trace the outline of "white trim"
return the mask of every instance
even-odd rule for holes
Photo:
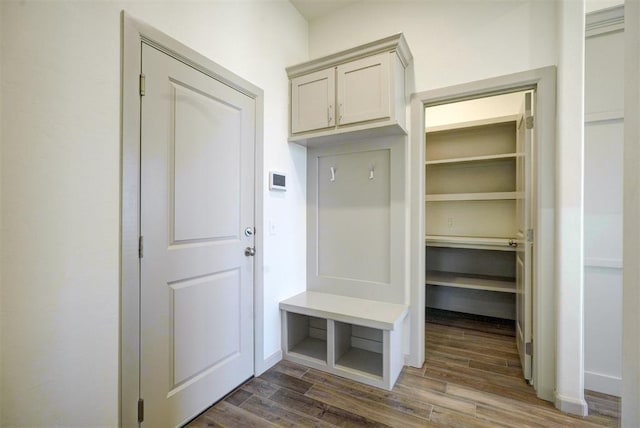
[[[348,49],[335,54],[332,54],[299,64],[287,67],[286,70],[289,79],[316,71],[325,69],[358,59],[379,53],[395,51],[405,67],[411,62],[413,58],[405,38],[401,32],[388,37]]]
[[[535,189],[536,199],[536,212],[534,226],[537,238],[536,243],[534,273],[535,283],[533,300],[534,316],[533,334],[536,339],[534,354],[533,381],[538,397],[550,401],[554,401],[556,366],[555,346],[557,321],[554,313],[550,316],[547,309],[555,307],[554,271],[555,199],[556,67],[551,66],[524,72],[413,94],[411,101],[410,203],[411,211],[410,263],[410,354],[408,361],[411,366],[420,367],[424,361],[424,325],[425,299],[424,280],[425,276],[424,261],[424,148],[425,129],[424,106],[441,104],[527,89],[536,88],[536,144],[535,156],[537,165]]]
[[[576,400],[571,398],[562,396],[556,392],[555,395],[555,407],[562,412],[580,416],[584,417],[588,415],[588,407],[587,403],[584,399],[580,400]]]
[[[587,14],[585,19],[586,29],[586,38],[588,38],[604,34],[624,30],[624,5],[620,5],[604,9]]]
[[[611,111],[607,111],[590,113],[586,113],[584,120],[586,125],[595,124],[603,122],[618,121],[624,120],[624,110],[613,110]]]
[[[621,397],[622,391],[622,378],[593,372],[585,371],[584,373],[585,385],[585,389],[611,395],[618,397]]]
[[[121,16],[121,83],[121,193],[120,300],[119,426],[137,427],[137,403],[139,396],[139,362],[140,358],[139,339],[139,321],[140,317],[138,239],[140,233],[139,216],[140,190],[139,186],[140,166],[140,102],[138,88],[141,63],[141,45],[142,41],[159,49],[167,54],[255,99],[256,129],[255,164],[255,224],[261,226],[263,222],[263,190],[264,186],[263,167],[263,115],[264,95],[261,89],[227,70],[207,58],[156,29],[122,11]],[[273,356],[263,361],[263,252],[264,248],[263,231],[258,229],[254,243],[256,250],[254,265],[254,371],[267,366]]]
[[[587,267],[608,268],[611,269],[623,269],[623,263],[622,259],[614,258],[584,258],[584,266]]]
[[[121,17],[122,32],[121,95],[121,212],[120,293],[119,404],[119,426],[137,427],[137,401],[139,393],[139,363],[140,359],[139,336],[139,297],[138,286],[127,286],[138,281],[139,275],[138,245],[139,225],[139,209],[140,193],[139,189],[140,129],[138,86],[139,82],[141,50],[140,45],[141,39],[135,24],[123,11]]]
[[[425,116],[424,112],[425,104],[429,98],[423,93],[417,93],[411,96],[411,126],[409,158],[409,185],[410,223],[409,252],[408,256],[410,273],[409,278],[410,287],[409,300],[410,304],[409,313],[409,354],[407,361],[408,365],[418,368],[422,367],[425,359],[425,338],[424,334],[425,318],[425,281],[426,277],[425,266],[425,228],[424,215],[425,205],[424,201],[425,189]]]

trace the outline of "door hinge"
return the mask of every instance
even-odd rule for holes
[[[139,398],[138,403],[138,407],[137,411],[138,417],[138,423],[142,423],[144,420],[144,400],[141,398]]]
[[[533,242],[534,237],[534,233],[533,229],[528,229],[527,232],[527,242]]]
[[[143,258],[144,256],[144,240],[143,236],[139,236],[139,258]]]
[[[533,343],[531,342],[527,342],[525,345],[525,354],[531,356],[533,352]]]
[[[527,117],[526,118],[526,129],[533,129],[534,125],[534,118],[533,116],[529,116]]]
[[[139,77],[139,92],[140,96],[145,96],[145,81],[146,79],[144,74],[140,74]]]

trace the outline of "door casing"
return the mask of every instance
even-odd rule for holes
[[[556,115],[556,66],[542,68],[423,92],[413,94],[411,98],[411,134],[409,156],[410,174],[408,191],[410,196],[410,285],[410,335],[409,354],[406,363],[414,367],[421,367],[424,362],[425,286],[418,286],[425,283],[424,213],[425,175],[425,107],[531,89],[536,93],[535,114],[534,173],[533,202],[535,209],[532,224],[535,231],[533,276],[535,285],[533,293],[533,329],[534,345],[533,350],[534,368],[532,380],[539,398],[549,401],[555,401],[556,367],[555,360],[556,324],[554,278],[555,265],[554,254],[555,203]]]
[[[222,82],[254,99],[256,107],[255,164],[255,223],[257,231],[254,243],[256,250],[254,265],[254,374],[259,374],[266,370],[263,354],[264,333],[262,328],[263,312],[263,256],[264,242],[261,227],[263,223],[263,117],[264,95],[262,89],[243,79],[149,25],[121,11],[121,183],[120,290],[119,413],[119,426],[138,426],[138,403],[140,387],[140,339],[139,335],[140,317],[140,274],[138,252],[138,242],[140,234],[140,114],[139,78],[141,71],[141,45],[143,41],[184,63]]]

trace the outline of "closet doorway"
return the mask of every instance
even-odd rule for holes
[[[522,362],[523,375],[535,389],[537,397],[553,402],[555,383],[555,337],[556,325],[554,279],[555,143],[555,66],[523,72],[414,94],[412,100],[411,178],[410,183],[411,207],[411,337],[408,364],[420,368],[425,360],[425,318],[428,311],[447,311],[448,316],[491,317],[512,323]]]
[[[490,328],[514,337],[524,378],[530,382],[532,369],[532,271],[533,231],[532,227],[533,207],[531,158],[534,128],[533,103],[535,92],[530,90],[425,107],[425,250],[426,320],[432,323],[483,329]]]

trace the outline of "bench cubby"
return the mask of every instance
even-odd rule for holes
[[[325,319],[294,313],[286,313],[288,326],[287,347],[290,353],[300,355],[301,358],[307,358],[315,360],[323,364],[327,364],[327,322]]]

